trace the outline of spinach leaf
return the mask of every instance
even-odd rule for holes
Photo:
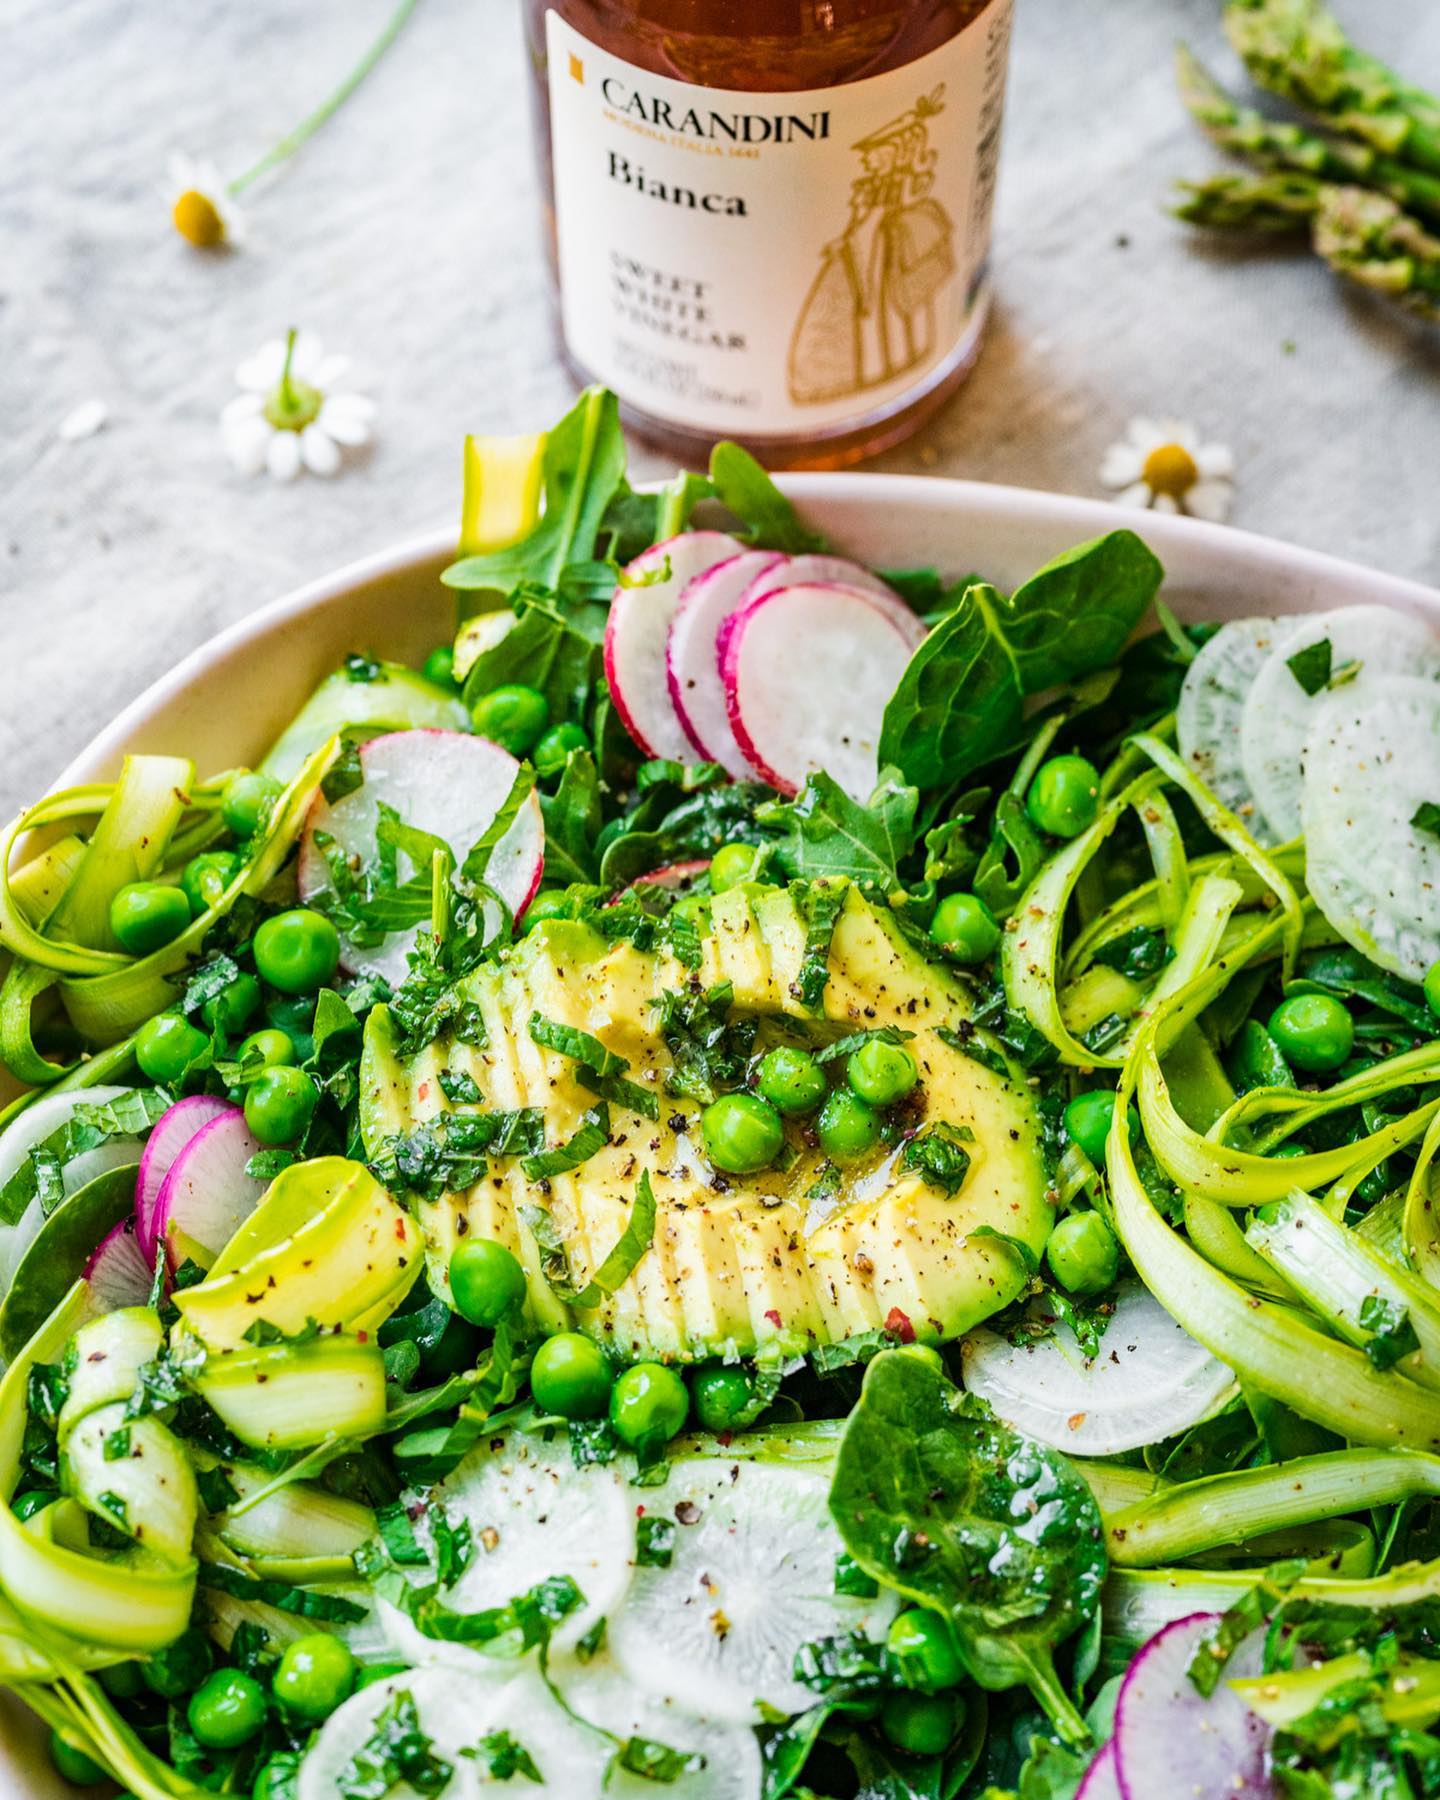
[[[749,543],[794,554],[825,548],[824,536],[803,526],[793,506],[753,456],[733,441],[721,441],[712,448],[709,476],[718,500],[748,529],[739,534]]]
[[[1053,1649],[1094,1613],[1107,1568],[1100,1515],[1088,1488],[1059,1455],[999,1423],[975,1397],[963,1394],[917,1357],[881,1353],[867,1370],[859,1404],[848,1419],[834,1467],[829,1506],[846,1551],[874,1578],[949,1618],[965,1665],[979,1685],[995,1691],[1027,1683],[1065,1740],[1081,1748],[1089,1741],[1085,1725],[1054,1670]]]
[[[1136,533],[1121,528],[1067,551],[1043,567],[1016,590],[1004,612],[1001,625],[1015,660],[1023,693],[1034,694],[1113,664],[1158,593],[1164,570],[1155,556]]]
[[[800,794],[791,802],[771,801],[755,809],[755,821],[775,842],[775,858],[790,879],[843,878],[886,895],[900,886],[897,867],[916,845],[918,792],[899,779],[893,769],[885,769],[873,795],[865,805],[854,800],[823,770],[811,774]]]

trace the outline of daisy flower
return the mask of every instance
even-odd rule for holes
[[[207,160],[195,159],[178,153],[171,156],[168,167],[168,183],[172,222],[181,236],[194,246],[207,249],[236,246],[243,241],[245,233],[244,215],[234,201],[215,164]]]
[[[242,391],[223,408],[220,420],[223,441],[233,464],[241,473],[254,474],[266,469],[276,480],[291,480],[304,468],[317,475],[330,476],[340,469],[342,449],[370,442],[375,411],[374,402],[361,393],[339,388],[349,368],[349,358],[325,354],[319,340],[310,333],[291,330],[286,338],[269,341],[236,368],[236,381]]]
[[[1123,439],[1107,449],[1098,476],[1105,486],[1116,490],[1117,504],[1174,513],[1184,513],[1219,523],[1227,517],[1233,494],[1234,457],[1227,446],[1201,443],[1196,429],[1178,421],[1138,418],[1130,424]]]

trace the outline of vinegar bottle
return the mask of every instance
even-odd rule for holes
[[[975,359],[987,312],[990,226],[1013,0],[523,0],[536,92],[535,117],[564,354],[577,376],[613,387],[627,419],[641,434],[693,460],[718,436],[736,437],[771,466],[839,466],[905,437],[960,384]]]

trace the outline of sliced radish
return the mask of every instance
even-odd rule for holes
[[[1275,842],[1296,838],[1302,830],[1303,763],[1306,740],[1329,691],[1307,692],[1288,663],[1298,652],[1329,641],[1332,671],[1359,664],[1358,683],[1386,673],[1433,677],[1440,672],[1440,637],[1419,619],[1378,606],[1353,606],[1309,617],[1287,635],[1283,647],[1272,652],[1255,677],[1243,707],[1240,743],[1244,775]]]
[[[1141,1649],[1131,1663],[1118,1696],[1113,1740],[1115,1771],[1122,1800],[1150,1800],[1175,1791],[1178,1757],[1182,1759],[1185,1800],[1273,1800],[1274,1788],[1266,1770],[1271,1729],[1222,1680],[1208,1697],[1200,1693],[1187,1674],[1191,1659],[1218,1622],[1220,1614],[1198,1612],[1165,1627]],[[1227,1677],[1259,1674],[1265,1633],[1262,1629],[1244,1640],[1226,1664]]]
[[[701,757],[720,764],[736,780],[748,779],[755,773],[739,746],[729,721],[718,648],[721,631],[758,579],[777,566],[793,560],[772,552],[748,551],[717,564],[687,583],[670,624],[666,650],[666,675],[671,701],[684,733]]]
[[[987,1401],[1003,1421],[1053,1447],[1077,1455],[1106,1457],[1154,1443],[1189,1429],[1224,1405],[1237,1391],[1234,1374],[1184,1331],[1142,1284],[1131,1281],[1117,1292],[1115,1309],[1094,1359],[1087,1362],[1069,1325],[1057,1319],[1049,1336],[1029,1345],[1017,1345],[983,1327],[968,1334],[962,1346],[965,1387]]]
[[[1238,815],[1260,842],[1273,842],[1244,771],[1241,748],[1243,711],[1253,683],[1272,652],[1279,655],[1300,621],[1256,617],[1227,622],[1204,644],[1185,674],[1176,716],[1178,748],[1190,768],[1210,787],[1223,804]]]
[[[797,792],[811,771],[824,769],[854,798],[864,801],[873,790],[877,776],[877,751],[884,711],[910,657],[910,642],[872,598],[855,588],[816,583],[776,589],[750,600],[734,618],[724,647],[722,669],[731,726],[744,755],[761,777],[786,794]]]
[[[668,864],[639,876],[629,883],[627,891],[639,888],[658,888],[668,892],[685,893],[709,870],[710,860],[701,858]],[[613,900],[606,904],[614,904]]]
[[[266,1182],[246,1173],[246,1164],[263,1148],[246,1127],[243,1110],[228,1104],[181,1147],[158,1193],[153,1216],[154,1241],[164,1240],[172,1269],[189,1258],[207,1269],[252,1211],[266,1188]]]
[[[300,894],[307,902],[333,890],[328,863],[315,842],[316,832],[327,833],[340,853],[356,867],[375,861],[381,802],[393,809],[404,823],[439,838],[451,848],[457,870],[502,809],[521,770],[515,758],[490,740],[455,732],[417,729],[374,738],[360,749],[363,784],[332,805],[319,798],[310,812],[297,868]],[[519,919],[540,885],[544,860],[544,830],[538,795],[532,791],[492,855],[484,878]],[[408,956],[424,925],[388,933],[377,946],[359,946],[342,936],[342,961],[348,970],[373,969],[397,986],[408,973]],[[417,872],[402,850],[397,856],[397,871],[402,882]],[[499,924],[498,909],[487,905],[487,928]]]
[[[1349,943],[1383,967],[1418,983],[1440,957],[1440,838],[1414,821],[1421,806],[1439,801],[1440,683],[1414,676],[1377,675],[1334,690],[1317,711],[1305,752],[1304,822],[1307,887],[1327,920]]]
[[[556,1680],[566,1702],[583,1719],[596,1723],[620,1737],[639,1737],[703,1757],[703,1766],[658,1789],[655,1783],[621,1768],[612,1773],[604,1786],[605,1800],[658,1800],[659,1792],[674,1800],[756,1800],[763,1790],[762,1761],[759,1740],[753,1729],[722,1725],[659,1701],[633,1686],[609,1657],[562,1669]]]
[[[728,534],[712,531],[686,532],[649,548],[626,568],[627,578],[652,577],[617,587],[610,609],[604,644],[604,665],[611,696],[627,732],[647,755],[687,762],[694,749],[672,704],[666,675],[666,650],[670,626],[688,583],[714,566],[739,555],[745,547]]]
[[[1113,1740],[1106,1743],[1096,1755],[1085,1774],[1074,1800],[1123,1800],[1116,1771]]]
[[[153,1268],[139,1245],[136,1220],[132,1217],[123,1220],[105,1236],[85,1264],[83,1274],[91,1289],[90,1302],[96,1315],[128,1307],[146,1305],[153,1282]]]
[[[136,1198],[137,1245],[142,1256],[153,1266],[156,1244],[155,1215],[161,1188],[177,1156],[198,1131],[214,1119],[235,1109],[225,1100],[197,1094],[178,1101],[164,1112],[153,1127],[140,1159]]]
[[[819,583],[825,585],[837,584],[857,589],[867,594],[891,620],[913,650],[926,635],[927,628],[915,612],[882,578],[863,566],[847,559],[820,553],[808,553],[787,557],[758,577],[744,598],[747,603],[779,588]]]

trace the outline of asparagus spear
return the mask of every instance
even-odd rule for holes
[[[1328,126],[1356,136],[1381,152],[1433,172],[1440,172],[1440,99],[1405,82],[1379,60],[1355,48],[1323,0],[1230,0],[1224,19],[1229,36],[1256,83],[1321,116]]]
[[[1289,169],[1321,180],[1374,186],[1408,211],[1440,224],[1440,178],[1383,156],[1370,146],[1317,134],[1296,124],[1271,120],[1252,108],[1242,106],[1204,68],[1183,43],[1177,48],[1177,75],[1184,104],[1216,144],[1269,169]]]
[[[1385,196],[1363,188],[1322,184],[1313,227],[1314,248],[1336,271],[1396,299],[1409,308],[1432,317],[1440,316],[1440,236],[1436,236]]]
[[[1256,174],[1222,174],[1200,182],[1179,183],[1182,198],[1174,209],[1176,216],[1201,227],[1278,233],[1308,229],[1317,209],[1323,184],[1311,176],[1285,171]]]

